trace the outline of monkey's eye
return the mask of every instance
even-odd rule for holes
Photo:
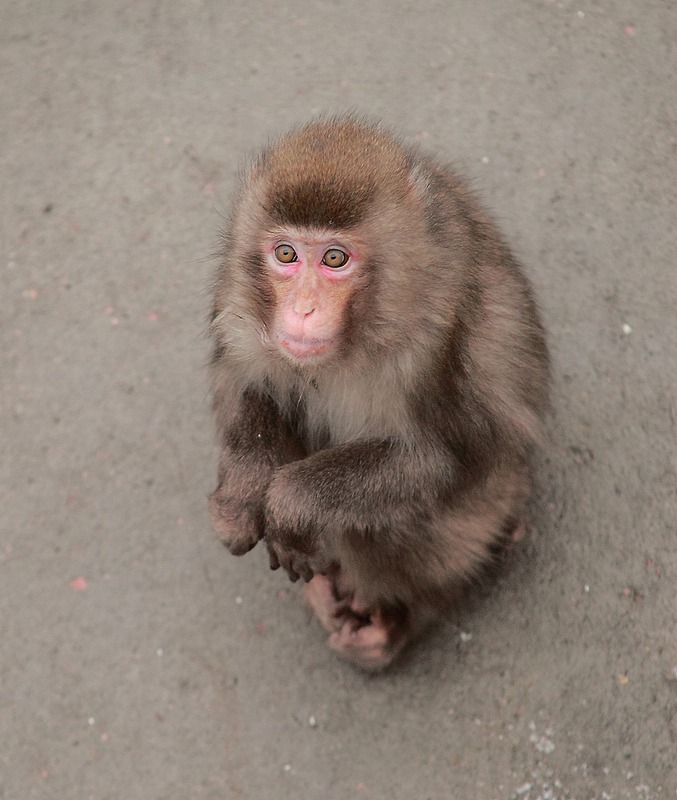
[[[275,248],[274,253],[277,260],[282,263],[286,264],[294,262],[298,260],[295,250],[290,245],[282,244]]]
[[[331,268],[336,269],[345,265],[349,259],[348,255],[344,251],[337,248],[330,248],[325,254],[322,263]]]

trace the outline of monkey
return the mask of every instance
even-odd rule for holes
[[[219,448],[217,487],[208,500],[214,529],[232,554],[243,555],[263,540],[273,569],[282,567],[292,581],[305,580],[305,599],[329,633],[328,645],[356,666],[372,672],[385,669],[428,624],[455,604],[464,588],[478,580],[508,543],[522,535],[531,487],[533,456],[541,440],[548,403],[550,365],[544,330],[531,286],[500,232],[461,176],[437,158],[407,144],[384,127],[352,114],[314,119],[265,147],[243,176],[226,229],[213,288],[210,377]]]

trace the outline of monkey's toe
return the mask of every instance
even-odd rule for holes
[[[304,595],[305,601],[318,618],[323,627],[330,632],[339,630],[343,621],[339,614],[340,603],[336,600],[331,582],[325,575],[315,575],[305,588]]]
[[[355,614],[351,607],[351,598],[336,597],[336,589],[332,580],[324,574],[316,574],[305,588],[304,597],[307,604],[316,615],[325,629],[331,633],[339,631],[343,625],[349,618],[354,620]]]
[[[353,615],[345,621],[339,630],[332,633],[329,638],[329,646],[346,659],[365,670],[378,671],[388,666],[405,646],[408,640],[403,629],[384,618],[378,609],[366,623]]]

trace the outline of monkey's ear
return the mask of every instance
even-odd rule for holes
[[[408,178],[410,190],[416,201],[425,203],[429,196],[430,192],[430,174],[422,164],[414,164],[410,169]]]

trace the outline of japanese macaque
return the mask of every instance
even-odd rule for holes
[[[223,243],[223,254],[213,290],[211,379],[220,450],[217,487],[209,499],[214,527],[232,554],[242,555],[263,539],[273,568],[283,567],[292,581],[307,580],[306,600],[329,632],[329,645],[353,663],[370,670],[383,669],[425,625],[457,599],[460,587],[475,580],[522,528],[530,486],[530,457],[538,442],[547,403],[548,355],[531,288],[500,234],[455,172],[376,127],[351,116],[311,122],[263,151],[244,178]]]

